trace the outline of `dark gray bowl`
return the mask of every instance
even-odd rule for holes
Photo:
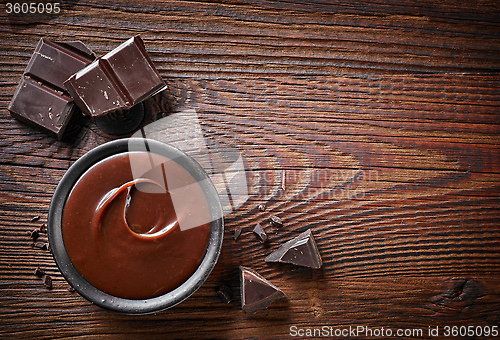
[[[106,143],[93,149],[80,158],[70,167],[61,180],[56,189],[51,202],[48,217],[48,237],[54,258],[61,272],[70,285],[81,295],[91,302],[106,309],[128,314],[144,314],[156,312],[173,307],[187,298],[197,290],[206,280],[213,269],[218,259],[223,240],[223,216],[221,204],[216,190],[206,173],[196,161],[177,149],[163,143],[148,139],[136,138],[127,138]],[[154,152],[174,160],[183,167],[199,182],[207,199],[212,216],[210,241],[206,253],[200,265],[188,280],[174,290],[158,297],[139,300],[125,299],[107,294],[90,284],[74,267],[65,249],[62,232],[62,214],[66,200],[76,182],[91,166],[104,159],[120,153],[145,149]]]

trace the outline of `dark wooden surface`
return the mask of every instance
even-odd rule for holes
[[[256,338],[263,339],[292,338],[289,327],[308,328],[331,326],[333,330],[360,326],[389,329],[422,329],[426,339],[430,327],[461,326],[500,326],[500,7],[497,1],[293,1],[101,1],[80,0],[64,4],[59,15],[7,16],[5,4],[0,7],[0,337],[13,339],[96,338]],[[100,56],[135,34],[141,34],[155,64],[170,90],[149,103],[155,112],[174,112],[187,108],[197,109],[206,138],[239,148],[248,164],[249,202],[226,217],[226,233],[220,260],[206,283],[190,299],[170,310],[147,316],[124,316],[102,310],[69,291],[49,252],[32,247],[26,232],[45,223],[52,193],[64,172],[80,155],[114,137],[104,135],[90,122],[73,138],[62,142],[13,120],[6,109],[36,43],[42,36],[60,40],[82,40]],[[240,311],[236,275],[239,264],[252,267],[283,290],[288,298],[253,316]],[[319,271],[265,263],[263,259],[280,244],[308,228],[313,230],[325,265]],[[283,229],[272,228],[268,245],[262,245],[248,232],[237,243],[231,238],[237,226],[250,227],[274,214],[284,219]],[[54,277],[54,289],[48,291],[32,272],[39,265]],[[215,294],[220,284],[229,284],[237,298],[225,306]],[[285,190],[280,189],[282,173],[286,173]],[[257,210],[259,203],[267,206],[264,212]]]

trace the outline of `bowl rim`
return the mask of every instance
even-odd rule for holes
[[[217,191],[205,170],[192,158],[183,152],[167,144],[155,140],[144,138],[123,138],[100,145],[85,154],[72,164],[63,176],[55,190],[49,208],[47,228],[50,247],[57,266],[68,283],[81,295],[92,303],[109,310],[127,314],[149,314],[170,308],[182,302],[194,293],[207,279],[217,262],[222,246],[224,230],[223,211]],[[148,151],[162,155],[175,161],[189,172],[200,184],[206,196],[212,216],[210,239],[208,247],[202,261],[196,270],[182,285],[171,291],[157,297],[136,300],[117,297],[104,292],[93,286],[77,271],[66,252],[62,232],[62,214],[67,198],[73,187],[82,175],[93,165],[109,157],[130,151],[143,150],[145,146]]]

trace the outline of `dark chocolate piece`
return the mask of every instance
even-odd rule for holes
[[[58,43],[42,38],[37,45],[11,101],[8,108],[12,116],[30,125],[41,128],[46,131],[55,134],[60,140],[76,110],[73,100],[65,93],[63,83],[73,74],[90,63],[94,58],[89,50],[80,42]]]
[[[71,98],[37,82],[30,78],[23,76],[8,108],[12,116],[21,121],[29,125],[41,128],[56,135],[58,139],[61,139],[65,129],[74,113],[75,107]]]
[[[40,218],[40,216],[36,215],[38,216],[34,216],[31,220],[31,222],[34,222],[39,220]]]
[[[64,84],[66,88],[84,114],[92,116],[100,116],[116,110],[128,109],[140,102],[165,89],[166,85],[156,69],[146,51],[144,44],[139,35],[128,40],[113,50],[70,77]]]
[[[261,243],[264,243],[267,239],[267,235],[262,227],[260,223],[257,223],[253,230],[254,233],[258,238]]]
[[[314,268],[320,268],[322,265],[322,260],[315,241],[310,229],[309,229],[295,238],[285,243],[278,249],[265,258],[265,262],[279,262]]]
[[[258,207],[259,210],[261,211],[265,211],[266,209],[266,207],[262,204],[261,203]]]
[[[223,303],[227,304],[231,302],[232,300],[232,294],[231,289],[227,286],[224,285],[218,288],[217,294],[222,301]]]
[[[63,83],[72,75],[83,68],[94,60],[94,57],[89,57],[88,54],[82,55],[82,51],[68,48],[69,45],[53,42],[47,39],[42,38],[37,45],[24,73],[34,79],[39,80],[57,90],[64,91],[64,87]]]
[[[284,226],[283,225],[283,224],[282,220],[278,217],[273,215],[274,216],[270,216],[270,222],[273,226],[278,227]]]
[[[44,270],[42,269],[40,268],[42,267],[37,267],[35,270],[34,274],[38,277],[41,278],[46,274]]]
[[[261,276],[258,273],[247,267],[240,266],[240,280],[241,302],[242,308],[246,313],[251,314],[263,309],[265,309],[273,302],[281,298],[285,297],[285,294],[278,288]]]
[[[43,274],[42,281],[44,285],[47,289],[51,289],[53,288],[52,279],[49,275],[44,275]]]

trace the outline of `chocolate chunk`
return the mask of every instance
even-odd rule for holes
[[[75,111],[75,107],[71,98],[50,88],[39,83],[28,77],[23,76],[8,108],[12,116],[21,121],[31,126],[38,127],[48,132],[56,135],[58,139],[61,139],[65,130],[68,125],[71,118]]]
[[[64,84],[67,89],[83,113],[94,117],[103,115],[116,110],[129,109],[136,104],[165,89],[166,85],[157,71],[145,49],[144,43],[139,35],[128,40],[113,50],[70,77]]]
[[[234,232],[234,240],[237,241],[242,232],[243,228],[241,227],[237,227]]]
[[[274,216],[270,216],[270,222],[273,226],[278,227],[279,227],[283,226],[283,222],[279,217],[272,215]]]
[[[94,57],[90,57],[86,52],[83,56],[80,49],[67,48],[69,45],[55,42],[42,38],[36,47],[33,55],[30,60],[24,73],[34,79],[39,80],[57,90],[64,91],[65,88],[63,84],[71,75],[82,69],[94,60]]]
[[[242,308],[246,313],[251,314],[263,309],[265,309],[273,302],[281,298],[285,297],[285,294],[278,288],[261,276],[258,273],[247,267],[240,266],[240,280],[241,302]]]
[[[43,275],[42,280],[43,283],[47,289],[52,289],[53,287],[52,282],[52,278],[48,275],[44,274],[46,275]]]
[[[230,288],[224,285],[218,288],[217,294],[222,301],[223,303],[227,304],[231,302],[232,300],[232,293]]]
[[[37,267],[35,270],[34,274],[38,277],[41,278],[46,274],[44,270],[40,267]]]
[[[34,216],[31,220],[31,222],[34,222],[39,220],[40,218],[40,216],[36,215],[38,216]]]
[[[91,51],[84,47],[87,51],[83,52],[83,47],[77,48],[73,46],[84,45],[80,42],[59,43],[42,38],[37,45],[10,103],[8,109],[13,117],[27,124],[37,127],[54,134],[61,139],[72,118],[77,110],[72,100],[64,90],[64,81],[91,62],[94,58]]]
[[[314,268],[320,268],[322,265],[322,260],[315,241],[310,229],[309,229],[295,238],[285,243],[278,249],[265,258],[265,262],[279,262]]]
[[[262,227],[260,223],[256,223],[258,224],[254,227],[253,231],[256,235],[261,243],[264,243],[267,239],[267,235]]]
[[[259,210],[261,211],[265,211],[266,209],[266,207],[262,204],[261,203],[258,207]]]

